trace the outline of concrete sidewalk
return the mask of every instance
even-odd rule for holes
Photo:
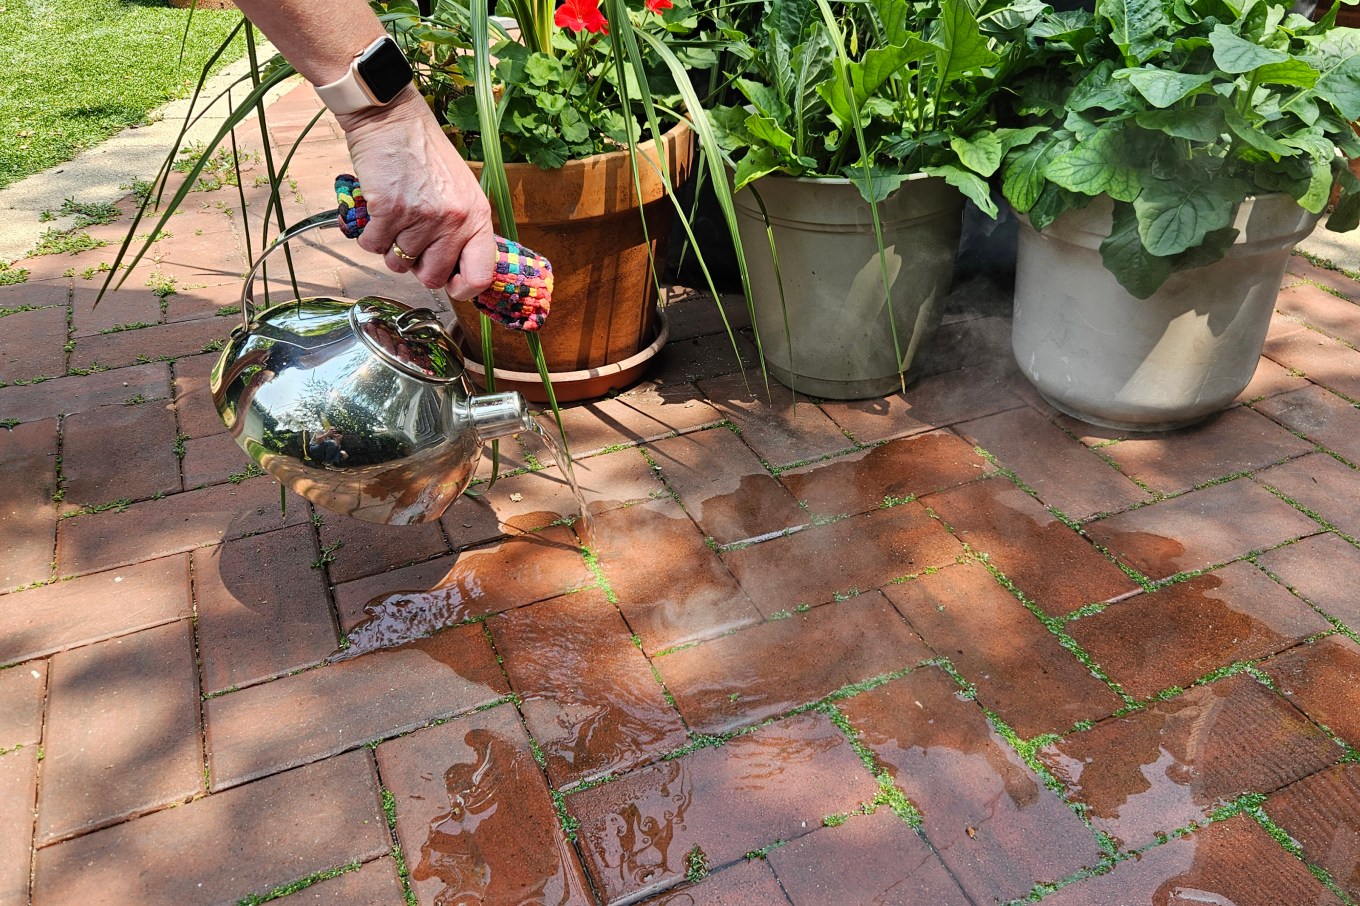
[[[238,301],[246,248],[236,188],[197,194],[118,294],[91,308],[107,249],[27,259],[30,281],[0,291],[0,773],[0,904],[443,903],[859,904],[1152,904],[1174,896],[1246,906],[1353,903],[1360,897],[1360,472],[1360,283],[1295,257],[1256,379],[1234,407],[1195,429],[1138,437],[1097,430],[1059,415],[1038,398],[1011,362],[1005,298],[960,292],[937,342],[952,358],[902,395],[860,403],[765,401],[743,381],[712,300],[677,286],[668,295],[672,339],[641,387],[564,413],[595,527],[587,540],[563,481],[528,441],[506,444],[507,476],[424,527],[383,529],[314,510],[252,473],[213,410],[206,383]],[[335,240],[298,249],[304,292],[387,295],[440,308],[442,301]],[[348,166],[344,143],[328,125],[298,153],[289,219],[333,205],[331,177]],[[305,87],[273,105],[274,141],[284,145],[318,108]],[[254,247],[265,190],[246,184]],[[395,648],[385,644],[415,626],[430,634]],[[126,225],[91,229],[113,243]],[[357,657],[329,662],[342,640]]]

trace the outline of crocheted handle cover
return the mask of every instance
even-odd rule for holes
[[[497,250],[496,272],[491,286],[474,299],[475,306],[498,324],[513,330],[536,331],[542,327],[550,311],[553,277],[551,262],[514,241],[497,235],[495,239]],[[342,173],[335,180],[338,208],[339,228],[347,238],[358,238],[370,219],[361,187],[354,176]]]

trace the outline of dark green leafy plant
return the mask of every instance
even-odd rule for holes
[[[985,179],[997,171],[1006,150],[1041,130],[996,129],[991,104],[996,85],[1023,62],[1023,28],[1044,6],[1032,0],[988,0],[976,6],[966,0],[858,0],[830,3],[820,0],[766,0],[760,27],[730,49],[741,63],[732,83],[744,102],[711,110],[721,143],[734,159],[736,189],[768,174],[847,177],[857,184],[867,201],[883,201],[908,176],[918,172],[942,176],[993,215],[996,211]]]
[[[1360,117],[1360,30],[1335,27],[1336,7],[1316,24],[1271,0],[1098,0],[1094,12],[1049,13],[1034,21],[1026,34],[1032,66],[1009,82],[1015,124],[1026,128],[1026,140],[1012,144],[1001,167],[1002,189],[1008,201],[1040,230],[1066,211],[1083,207],[1100,195],[1113,199],[1113,227],[1100,248],[1105,265],[1133,296],[1147,299],[1172,273],[1220,260],[1238,235],[1231,225],[1239,203],[1258,194],[1287,193],[1309,212],[1322,212],[1337,178],[1343,194],[1327,225],[1334,230],[1352,230],[1360,220],[1360,184],[1344,162],[1360,153],[1360,141],[1349,124]]]

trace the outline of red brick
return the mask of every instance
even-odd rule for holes
[[[559,787],[624,771],[682,746],[687,740],[685,725],[665,697],[646,657],[631,639],[631,632],[614,606],[597,590],[562,597],[515,610],[487,622],[513,689],[520,695],[525,723],[546,757],[546,769],[552,782]]]
[[[213,790],[219,790],[355,747],[372,740],[407,732],[436,719],[445,718],[491,703],[508,691],[479,625],[450,630],[393,650],[374,653],[307,671],[209,700],[206,704],[207,743]],[[287,734],[277,733],[278,726],[288,726]]]
[[[142,563],[7,595],[0,602],[0,664],[13,663],[185,618],[191,615],[188,556],[180,555]]]
[[[1340,298],[1323,288],[1304,283],[1280,290],[1276,303],[1276,309],[1289,319],[1305,323],[1322,332],[1352,345],[1360,342],[1360,308],[1352,300]],[[1356,284],[1352,281],[1348,288],[1352,296],[1356,295]]]
[[[174,363],[174,397],[180,430],[190,438],[197,438],[225,432],[226,428],[216,409],[211,396],[209,376],[218,359],[213,356],[205,355],[189,357]]]
[[[651,652],[722,633],[758,621],[761,615],[716,555],[704,542],[699,530],[675,501],[660,500],[604,514],[595,520],[598,566],[607,578],[627,622],[643,641],[644,649]]]
[[[680,759],[663,762],[567,798],[567,810],[580,821],[579,840],[586,866],[606,902],[611,904],[653,893],[677,883],[685,876],[687,855],[699,846],[711,867],[723,867],[777,840],[793,840],[821,824],[823,816],[850,811],[874,796],[877,786],[842,735],[820,714],[805,714],[761,728],[753,733],[733,738],[721,747],[704,749]]]
[[[298,526],[194,551],[192,557],[197,608],[199,643],[205,693],[211,694],[235,686],[242,686],[319,662],[336,650],[338,639],[321,571],[311,567],[318,554],[309,526]]]
[[[588,904],[593,902],[579,863],[554,814],[552,799],[513,707],[508,705],[423,730],[378,746],[379,767],[386,787],[396,799],[397,832],[410,872],[412,890],[421,906],[455,902]]]
[[[38,306],[62,306],[68,303],[69,290],[66,286],[55,283],[30,281],[25,283],[0,286],[0,308],[16,308],[27,305]],[[20,268],[28,265],[20,263]]]
[[[1265,804],[1265,812],[1301,846],[1304,859],[1327,870],[1338,885],[1353,898],[1360,895],[1360,764],[1341,764],[1303,779],[1272,796]]]
[[[1279,689],[1293,704],[1316,722],[1323,725],[1353,746],[1360,746],[1360,645],[1340,634],[1299,647],[1260,665],[1275,681]]]
[[[1354,399],[1360,399],[1360,353],[1325,335],[1302,327],[1292,330],[1288,329],[1288,321],[1277,330],[1273,329],[1265,345],[1265,355],[1281,365],[1306,377],[1313,382]]]
[[[225,280],[225,275],[214,278],[203,278],[178,287],[176,292],[167,298],[165,321],[171,323],[193,320],[211,320],[217,325],[221,335],[224,339],[231,329],[241,323],[241,313],[221,314],[223,308],[239,308],[243,278],[237,276],[229,282],[200,285],[209,280]]]
[[[382,858],[362,865],[356,869],[317,883],[290,895],[294,901],[290,906],[301,904],[327,904],[331,906],[404,906],[405,899],[394,861],[390,858]]]
[[[35,384],[8,387],[0,390],[0,418],[15,418],[22,422],[33,421],[57,415],[88,411],[101,406],[120,403],[139,394],[149,400],[166,398],[169,394],[169,371],[165,363],[152,363],[136,367],[55,379]]]
[[[1102,459],[1028,407],[1009,411],[960,425],[957,430],[971,441],[994,455],[1002,465],[1017,473],[1023,482],[1035,490],[1040,500],[1077,520],[1085,520],[1098,513],[1116,511],[1148,499],[1148,494]]]
[[[186,620],[58,654],[52,658],[50,699],[44,737],[43,781],[38,803],[38,844],[42,845],[193,797],[203,791],[203,765],[199,729],[199,701],[192,631]]]
[[[1288,285],[1298,283],[1300,279],[1322,284],[1348,298],[1360,298],[1360,286],[1353,279],[1338,271],[1317,265],[1300,255],[1291,255],[1282,285]]]
[[[844,594],[870,591],[896,579],[952,562],[964,552],[956,540],[915,501],[801,531],[723,554],[723,560],[759,609],[767,616],[781,610],[791,610],[800,605],[818,605]]]
[[[1330,629],[1330,622],[1248,562],[1238,562],[1188,581],[1126,599],[1100,613],[1069,624],[1068,631],[1127,693],[1141,699],[1172,686],[1187,686],[1212,671],[1238,661],[1256,660],[1294,645],[1305,638]]]
[[[806,524],[809,516],[778,481],[768,473],[751,450],[730,430],[720,427],[656,441],[647,449],[667,482],[704,533],[720,544],[727,544]]]
[[[0,323],[0,381],[10,382],[41,377],[56,377],[65,374],[66,311],[65,307],[48,307],[27,311],[21,311],[6,315]]]
[[[1101,520],[1085,527],[1090,537],[1115,556],[1153,580],[1230,561],[1249,553],[1318,531],[1319,525],[1249,480],[1237,479]]]
[[[109,503],[118,499],[137,500],[180,491],[180,465],[175,452],[176,427],[173,411],[164,402],[147,404],[108,406],[64,418],[62,426],[62,474],[65,480],[64,503],[77,506]]]
[[[952,434],[941,431],[888,442],[869,449],[782,473],[779,480],[813,513],[824,516],[863,513],[906,498],[917,497],[966,483],[994,471],[990,463],[975,453],[971,445]]]
[[[331,581],[340,583],[425,560],[448,551],[448,545],[437,521],[414,525],[382,525],[345,517],[319,510],[325,516],[320,531],[321,542],[331,553],[333,559],[328,568]]]
[[[451,505],[440,520],[453,548],[459,549],[503,537],[542,529],[558,521],[574,517],[581,510],[568,485],[555,468],[498,478],[494,485],[483,483],[475,485]]]
[[[752,627],[660,658],[655,662],[690,729],[715,735],[768,718],[820,699],[843,687],[918,664],[933,655],[878,592]]]
[[[646,900],[644,906],[788,906],[789,900],[765,859],[750,859],[708,876],[699,883],[674,888],[654,898]]]
[[[744,441],[765,461],[776,466],[815,459],[825,455],[852,449],[854,444],[844,432],[814,404],[800,396],[795,403],[794,392],[770,379],[768,394],[757,374],[729,376],[701,382],[700,387],[707,399],[740,429]]]
[[[1355,536],[1360,534],[1360,472],[1325,454],[1316,453],[1261,472],[1255,477],[1262,485],[1275,490],[1305,509],[1317,514],[1341,531]]]
[[[22,745],[31,745],[37,743],[41,736],[42,723],[47,686],[47,661],[35,661],[30,663],[0,671],[0,752]]]
[[[306,504],[297,497],[289,494],[286,514],[280,514],[279,485],[266,476],[234,484],[226,484],[137,503],[121,511],[109,511],[61,520],[58,536],[58,573],[62,575],[82,574],[178,552],[301,523],[308,519]]]
[[[336,594],[341,626],[347,634],[351,654],[389,646],[430,634],[441,628],[557,596],[590,583],[593,578],[569,529],[557,527],[532,535],[513,537],[497,545],[476,549],[340,586]]]
[[[1121,847],[1132,849],[1151,843],[1159,833],[1167,833],[1207,818],[1216,808],[1244,793],[1269,793],[1334,762],[1343,751],[1279,697],[1245,674],[1237,674],[1117,719],[1111,719],[1042,749],[1038,756],[1070,791],[1071,798],[1086,804],[1093,825],[1114,837]]]
[[[841,906],[846,903],[899,904],[930,904],[934,906],[972,906],[968,899],[938,857],[920,835],[885,806],[869,816],[853,816],[840,826],[824,828],[770,852],[768,860],[792,901],[800,906]]]
[[[1307,388],[1311,385],[1303,378],[1291,373],[1286,369],[1267,358],[1262,357],[1258,362],[1257,368],[1250,382],[1234,401],[1238,403],[1255,400],[1264,400],[1285,393]]]
[[[211,347],[225,342],[229,328],[226,324],[204,320],[176,322],[176,323],[77,339],[71,358],[71,368],[88,368],[97,365],[116,368],[164,358],[174,359],[204,355],[216,361],[219,354]]]
[[[633,448],[575,460],[573,471],[591,513],[601,513],[639,502],[669,495],[660,478],[640,450]],[[566,484],[556,468],[537,473],[540,481]],[[540,450],[537,454],[540,461],[552,461]],[[579,506],[573,506],[569,512],[579,513]]]
[[[927,348],[920,354],[912,369],[924,374],[930,374],[983,364],[1011,357],[1011,317],[986,316],[943,324]]]
[[[978,903],[1023,897],[1037,882],[1062,878],[1097,862],[1101,854],[1090,831],[1036,776],[990,725],[977,704],[960,699],[956,684],[939,669],[927,668],[841,703],[841,708],[866,744],[886,767],[898,786],[923,813],[922,831],[964,890]]]
[[[1328,614],[1341,620],[1353,629],[1360,629],[1360,550],[1332,533],[1324,533],[1265,553],[1258,558],[1261,566],[1275,576],[1285,585]]]
[[[861,443],[869,443],[918,433],[986,416],[1022,405],[1022,401],[1004,388],[999,369],[991,365],[976,365],[921,378],[904,392],[878,399],[855,401],[822,401],[819,406],[839,427]]]
[[[136,903],[140,906],[182,906],[193,903],[231,903],[250,894],[264,895],[277,886],[356,860],[372,859],[389,851],[391,844],[379,804],[377,783],[368,753],[354,752],[62,843],[39,851],[33,898],[51,906],[88,906],[95,903]]]
[[[1360,459],[1360,413],[1355,406],[1320,387],[1308,384],[1305,389],[1281,395],[1255,404],[1254,409],[1264,413],[1291,430],[1354,461]]]
[[[38,749],[32,745],[0,756],[0,903],[24,905],[29,903],[30,874],[38,766]]]
[[[186,491],[226,481],[232,476],[243,474],[252,461],[228,432],[184,441],[185,454],[182,461],[183,483]]]
[[[111,289],[96,306],[95,302],[100,293],[100,286],[79,286],[72,291],[73,337],[100,336],[101,331],[134,324],[157,324],[160,319],[160,299],[149,287],[138,285],[137,276],[129,276],[122,289]],[[112,260],[112,252],[107,257]]]
[[[1233,473],[1256,469],[1309,452],[1313,447],[1249,408],[1237,407],[1198,425],[1172,432],[1148,435],[1122,441],[1102,448],[1101,453],[1115,462],[1123,471],[1163,494],[1175,493]]]
[[[6,554],[0,561],[0,590],[7,590],[51,578],[56,535],[57,508],[52,498],[57,489],[56,460],[58,436],[56,419],[0,429],[0,471],[6,478],[0,485],[0,547]]]
[[[1137,584],[1040,503],[1009,481],[998,478],[968,485],[924,498],[923,503],[954,530],[959,541],[982,553],[1044,612],[1057,617],[1089,603],[1110,600],[1136,589]]]
[[[1239,816],[1206,827],[1185,838],[1177,838],[1117,865],[1111,873],[1079,881],[1043,899],[1045,906],[1126,906],[1137,903],[1230,903],[1239,906],[1279,906],[1283,904],[1308,904],[1312,906],[1340,906],[1341,901],[1323,886],[1302,863],[1277,844],[1250,818]]]
[[[722,420],[723,416],[707,403],[697,391],[684,385],[661,387],[645,384],[618,397],[564,409],[562,415],[563,425],[571,441],[573,455],[584,456],[621,443],[640,443],[714,424]]]
[[[1061,645],[1054,635],[985,569],[977,564],[949,566],[938,573],[884,588],[884,593],[938,655],[949,658],[961,675],[976,687],[978,699],[1002,718],[1021,736],[1027,738],[1046,732],[1062,732],[1079,721],[1107,715],[1122,707],[1122,700]]]

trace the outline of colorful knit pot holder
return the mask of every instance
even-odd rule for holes
[[[496,235],[497,260],[493,283],[473,300],[476,307],[497,323],[512,330],[537,331],[542,327],[550,311],[553,282],[552,265],[547,259],[515,241]],[[340,230],[348,238],[358,238],[369,221],[368,211],[361,187],[354,176],[342,173],[335,180]]]

